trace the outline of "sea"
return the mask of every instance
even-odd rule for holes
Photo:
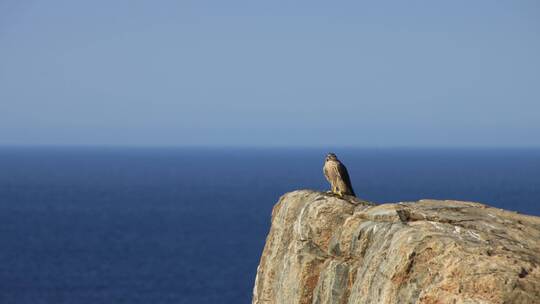
[[[87,304],[107,303],[154,304],[162,303],[227,304],[250,303],[257,267],[269,228],[272,207],[284,193],[298,189],[328,190],[328,185],[321,173],[326,152],[335,152],[348,168],[357,196],[377,203],[412,201],[428,198],[474,201],[531,215],[540,215],[540,149],[336,149],[331,151],[315,148],[296,149],[278,148],[126,148],[104,147],[0,147],[0,303],[5,304]]]

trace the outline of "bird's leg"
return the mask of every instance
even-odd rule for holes
[[[326,191],[327,194],[332,194],[334,191],[334,186],[331,184],[330,190]]]
[[[342,191],[341,191],[340,187],[336,186],[335,189],[334,193],[338,195],[339,197],[343,197]]]

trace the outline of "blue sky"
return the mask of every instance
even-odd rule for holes
[[[0,0],[0,145],[90,145],[287,146],[429,147],[540,146],[540,5],[538,1],[323,1],[24,1]]]

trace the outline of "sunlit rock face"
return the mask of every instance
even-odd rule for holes
[[[302,190],[285,194],[274,207],[272,214],[272,224],[261,259],[253,293],[253,303],[260,304],[278,303],[283,304],[306,303],[322,304],[367,303],[379,304],[414,303],[540,303],[540,218],[489,207],[478,203],[455,201],[425,200],[414,202],[374,205],[349,198],[344,199],[316,191]]]

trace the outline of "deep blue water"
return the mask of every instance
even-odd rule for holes
[[[229,149],[57,148],[4,148],[0,151],[0,303],[93,303],[235,303],[250,303],[256,269],[268,229],[271,208],[283,192],[301,188],[326,189],[321,167],[326,151],[314,149]],[[335,151],[349,169],[356,193],[363,198],[378,202],[402,201],[429,198],[471,200],[530,214],[540,215],[540,150],[404,149],[360,150],[346,149]]]

